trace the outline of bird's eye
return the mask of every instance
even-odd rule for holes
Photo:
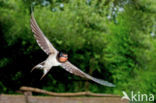
[[[69,56],[62,56],[66,58]]]

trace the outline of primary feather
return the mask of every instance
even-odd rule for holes
[[[33,11],[31,14],[31,27],[32,31],[34,34],[34,36],[38,44],[45,53],[49,55],[49,54],[53,54],[57,53],[57,51],[50,42],[44,35],[43,33],[36,22],[35,17],[34,19]]]
[[[75,75],[85,78],[89,79],[93,81],[102,85],[108,86],[111,87],[115,87],[115,85],[107,81],[106,81],[99,79],[96,78],[89,75],[85,73],[75,66],[68,61],[64,63],[63,62],[61,66],[67,71]]]

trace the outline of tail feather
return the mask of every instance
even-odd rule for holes
[[[40,81],[44,76],[45,78],[45,76],[49,71],[50,69],[46,67],[45,66],[45,61],[42,62],[32,68],[31,72],[36,69],[42,69],[43,70],[43,74],[41,78],[40,77]]]
[[[32,68],[31,72],[35,69],[43,69],[44,67],[44,63],[45,65],[44,61],[40,63]]]
[[[51,69],[48,69],[44,68],[43,74],[41,78],[40,79],[41,81],[44,76],[45,78],[45,76],[49,71]]]

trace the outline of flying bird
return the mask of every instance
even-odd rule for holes
[[[39,69],[43,70],[43,74],[41,78],[42,79],[49,71],[52,67],[56,66],[60,66],[67,71],[73,74],[84,78],[89,79],[97,83],[105,86],[114,87],[115,85],[107,81],[106,81],[99,79],[96,78],[91,76],[86,73],[85,73],[81,70],[68,61],[68,54],[61,52],[60,52],[56,49],[54,47],[47,38],[39,27],[34,17],[33,11],[31,14],[31,20],[30,22],[32,31],[34,34],[34,36],[38,44],[41,48],[48,56],[48,58],[34,67],[32,68],[31,72],[35,69]]]

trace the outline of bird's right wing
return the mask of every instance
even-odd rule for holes
[[[115,85],[109,82],[104,80],[98,79],[89,75],[85,73],[75,66],[68,61],[66,62],[61,64],[61,68],[62,67],[67,71],[75,75],[85,78],[89,79],[93,81],[102,85],[111,87],[115,87]]]
[[[34,34],[34,36],[38,44],[45,53],[49,55],[52,54],[57,54],[58,52],[46,37],[41,30],[36,22],[36,20],[35,20],[33,12],[31,14],[31,27],[32,31]]]

